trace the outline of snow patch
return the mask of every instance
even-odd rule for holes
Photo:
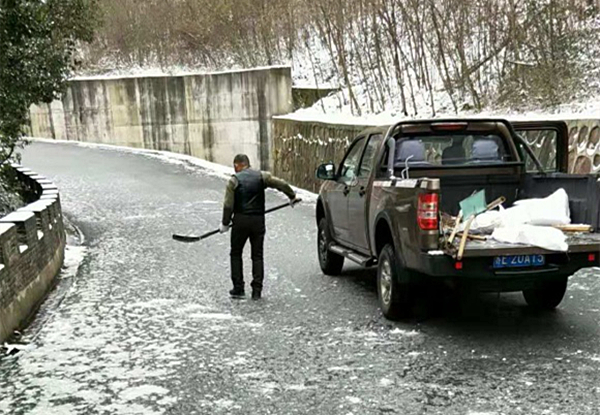
[[[361,371],[366,369],[363,367],[358,367],[340,366],[335,366],[327,368],[328,373],[329,372],[344,372]]]
[[[153,385],[141,385],[139,386],[133,387],[123,390],[120,394],[121,398],[126,401],[131,401],[137,399],[141,397],[146,397],[153,394],[160,395],[166,395],[169,391],[165,388]]]
[[[276,390],[277,390],[278,386],[276,383],[272,382],[267,382],[267,383],[262,384],[260,389],[262,394],[267,395],[271,394],[272,393]]]
[[[10,344],[5,342],[3,346],[2,346],[6,351],[6,355],[9,355],[15,351],[22,352],[20,351],[30,350],[34,348],[34,346],[30,344]]]
[[[309,389],[308,387],[302,384],[297,384],[299,385],[287,385],[286,384],[285,389],[291,391],[295,391],[299,392],[304,391]]]
[[[386,378],[382,378],[379,383],[382,387],[388,387],[392,385],[393,385],[394,382],[391,380]]]
[[[257,371],[255,372],[249,372],[245,373],[237,374],[237,376],[243,379],[260,379],[264,378],[268,376],[268,373],[261,371]]]
[[[49,405],[49,402],[43,401],[39,404],[28,413],[30,415],[45,415],[49,414],[58,415],[70,415],[77,412],[75,406],[71,404]]]
[[[248,359],[247,359],[243,357],[237,357],[233,359],[225,359],[224,361],[224,365],[233,367],[240,366],[248,364]]]
[[[261,328],[265,325],[263,323],[251,322],[242,322],[244,323],[240,323],[240,325],[245,327],[252,328]]]
[[[154,299],[144,302],[140,302],[134,303],[129,306],[131,308],[160,308],[172,306],[175,302],[174,300],[168,299]]]
[[[571,290],[590,291],[591,289],[590,287],[586,286],[583,284],[576,282],[575,282],[569,285],[569,287],[570,291]]]
[[[188,315],[188,318],[192,319],[196,319],[219,320],[235,320],[240,319],[242,318],[238,316],[234,316],[230,314],[222,313],[196,313]]]
[[[411,331],[405,330],[403,330],[399,328],[395,328],[389,332],[390,334],[406,336],[416,336],[420,334],[418,331],[414,330],[409,330]]]
[[[62,279],[71,278],[76,276],[79,266],[84,259],[88,252],[87,248],[83,246],[79,246],[67,245],[65,249],[64,265],[60,277]]]
[[[408,353],[407,352],[407,356],[412,357],[417,357],[423,354],[423,352],[412,351]]]
[[[214,402],[214,403],[218,408],[227,409],[231,408],[234,404],[234,401],[225,399],[220,399]]]

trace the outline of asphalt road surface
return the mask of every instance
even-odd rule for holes
[[[75,277],[62,279],[51,301],[38,316],[30,345],[20,353],[0,359],[0,413],[5,414],[439,414],[600,414],[600,270],[583,272],[572,278],[567,296],[556,313],[530,312],[519,294],[486,295],[446,300],[448,296],[422,292],[416,319],[394,324],[383,318],[378,308],[373,272],[350,268],[337,279],[322,275],[317,262],[314,206],[310,204],[273,213],[267,220],[266,257],[266,281],[263,301],[229,299],[228,236],[218,235],[201,243],[183,244],[171,240],[171,232],[205,232],[218,226],[225,181],[198,168],[169,163],[144,155],[66,145],[34,143],[24,153],[23,164],[54,180],[61,190],[64,213],[85,235],[88,252]],[[268,206],[283,202],[283,196],[269,194]]]

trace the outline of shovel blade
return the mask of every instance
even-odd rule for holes
[[[200,241],[202,239],[200,236],[188,235],[173,234],[172,237],[175,240],[180,242],[184,242],[188,243]]]

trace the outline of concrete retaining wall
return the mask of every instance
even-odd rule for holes
[[[30,111],[32,136],[65,140],[100,143],[140,148],[169,151],[190,155],[221,164],[230,165],[236,153],[247,153],[255,165],[269,170],[271,126],[271,116],[290,113],[293,108],[291,70],[289,66],[245,71],[200,75],[105,79],[81,79],[70,81],[64,98],[49,105],[33,106]]]
[[[316,122],[296,121],[283,118],[275,118],[273,122],[273,173],[295,185],[313,191],[318,191],[320,183],[314,176],[316,168],[319,164],[330,161],[340,163],[346,151],[347,145],[367,126],[325,124]],[[600,173],[600,120],[589,120],[566,120],[570,132],[569,139],[569,173]],[[531,145],[534,151],[542,151],[546,148],[533,141]]]
[[[37,196],[36,201],[0,219],[0,343],[7,339],[36,308],[47,292],[63,264],[66,240],[58,190],[50,181],[26,168],[15,166],[19,179],[29,191]]]

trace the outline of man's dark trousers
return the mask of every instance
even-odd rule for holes
[[[265,219],[264,215],[252,215],[234,214],[231,238],[231,268],[233,285],[235,290],[244,290],[243,271],[243,263],[242,256],[244,247],[248,239],[250,240],[251,248],[252,268],[253,280],[251,284],[253,291],[261,292],[263,287],[264,271],[263,252],[265,231]]]

